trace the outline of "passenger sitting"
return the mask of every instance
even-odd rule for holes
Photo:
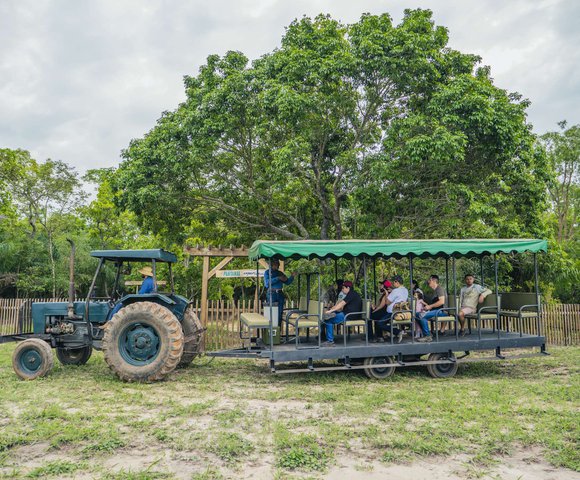
[[[386,318],[377,322],[376,325],[377,329],[376,334],[377,338],[374,340],[377,342],[384,342],[383,332],[389,330],[390,330],[390,323],[394,305],[404,302],[408,302],[409,297],[409,293],[407,288],[403,286],[403,278],[399,275],[395,275],[392,279],[395,288],[392,291],[388,296],[386,301],[387,307],[387,314]],[[397,336],[397,342],[400,344],[404,331],[394,327],[393,334]]]
[[[430,275],[428,282],[429,287],[433,290],[435,295],[431,301],[431,303],[425,306],[426,313],[421,317],[417,317],[422,329],[423,334],[424,336],[417,341],[422,342],[431,342],[432,338],[429,327],[429,320],[437,316],[442,308],[447,308],[447,294],[444,288],[439,283],[439,277],[436,275]]]
[[[370,317],[368,324],[369,337],[370,339],[374,338],[374,331],[377,328],[373,328],[373,323],[385,319],[387,316],[387,298],[389,294],[392,289],[392,283],[386,279],[379,284],[379,291],[381,295],[379,302],[376,306],[374,305],[371,306]]]
[[[342,285],[342,292],[345,296],[333,307],[325,311],[325,317],[329,315],[335,315],[331,318],[326,318],[324,322],[326,329],[326,341],[321,345],[327,347],[331,347],[335,345],[334,340],[334,324],[338,324],[343,323],[347,314],[355,312],[362,312],[362,299],[358,293],[354,290],[352,282],[346,280]],[[358,316],[353,315],[348,318],[351,319],[360,318],[360,315]]]
[[[421,319],[425,314],[425,308],[428,304],[424,301],[424,297],[422,291],[418,288],[414,292],[415,306],[415,318]],[[422,335],[420,322],[417,320],[415,320],[415,338],[420,338]]]
[[[329,286],[328,290],[323,294],[322,301],[326,308],[330,308],[334,306],[338,301],[343,299],[345,295],[342,291],[342,287],[344,280],[342,279],[336,279],[336,286]]]
[[[492,293],[491,290],[475,283],[475,278],[473,274],[468,274],[464,276],[465,285],[460,292],[460,310],[458,313],[458,317],[460,325],[460,329],[459,336],[465,336],[465,315],[476,313],[478,305],[478,303],[482,303],[486,297]]]

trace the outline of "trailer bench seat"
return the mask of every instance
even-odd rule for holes
[[[497,318],[497,314],[493,313],[481,313],[483,314],[479,314],[479,318],[485,320],[492,320]],[[478,318],[478,314],[473,313],[475,314],[467,314],[466,313],[465,318],[470,319],[476,319]]]
[[[519,311],[511,310],[501,310],[501,315],[507,317],[519,317],[521,313],[521,318],[531,318],[536,317],[538,316],[538,312],[534,311],[528,311],[524,310],[520,312]]]
[[[299,321],[299,328],[316,328],[320,325],[318,319],[308,318],[301,318]]]
[[[240,319],[242,323],[246,326],[250,328],[270,328],[270,321],[264,316],[260,314],[256,313],[247,312],[240,314]]]
[[[293,325],[295,329],[295,335],[296,349],[307,348],[313,348],[311,347],[300,347],[299,333],[300,329],[306,329],[307,333],[307,340],[309,337],[310,328],[320,328],[320,319],[324,310],[324,303],[317,300],[310,300],[308,303],[307,313],[299,314],[294,320],[290,320],[289,323]],[[315,347],[318,348],[319,344]],[[319,335],[320,337],[320,330]]]
[[[367,323],[366,320],[362,319],[349,319],[345,321],[347,327],[366,327]]]

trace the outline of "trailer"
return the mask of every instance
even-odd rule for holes
[[[396,369],[411,366],[425,366],[432,377],[439,378],[451,377],[458,371],[458,364],[486,360],[503,360],[507,349],[530,349],[529,353],[518,354],[509,358],[546,355],[546,341],[542,333],[537,254],[547,250],[546,240],[529,239],[399,240],[286,241],[255,241],[248,253],[251,261],[267,260],[272,276],[272,261],[305,259],[317,262],[319,267],[328,259],[355,258],[362,262],[364,271],[362,288],[364,309],[343,322],[335,346],[324,346],[321,334],[326,326],[319,269],[317,292],[307,287],[305,298],[298,299],[299,308],[285,311],[281,325],[271,294],[263,315],[255,313],[240,315],[240,334],[241,344],[239,348],[206,353],[212,357],[257,359],[267,361],[272,373],[294,373],[361,369],[369,378],[379,379],[389,377]],[[450,326],[451,335],[439,336],[436,332],[432,342],[424,343],[416,339],[415,309],[413,296],[409,298],[410,307],[391,316],[391,338],[385,343],[369,342],[368,331],[370,324],[368,270],[376,259],[392,259],[408,260],[408,284],[412,292],[414,276],[413,266],[417,259],[445,259],[446,285],[452,280],[453,294],[448,294],[449,305],[431,321],[434,332],[444,323]],[[460,258],[480,259],[480,281],[483,285],[483,258],[493,259],[494,293],[486,298],[473,313],[467,316],[468,330],[463,337],[459,333],[456,262]],[[500,255],[516,255],[525,253],[534,255],[534,292],[499,292],[498,263]],[[393,328],[405,329],[408,333],[401,341],[392,334]],[[524,325],[535,325],[535,332],[524,332]],[[491,352],[487,355],[472,356],[471,352]]]

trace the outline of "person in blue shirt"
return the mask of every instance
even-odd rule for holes
[[[137,271],[142,275],[143,280],[142,284],[137,294],[147,294],[155,292],[155,286],[153,276],[152,267],[146,266]],[[112,318],[123,306],[123,302],[118,302],[113,309],[109,315],[109,318]]]
[[[141,273],[143,280],[142,284],[137,294],[144,294],[153,293],[155,289],[155,285],[154,284],[152,268],[148,266],[145,266],[137,272]]]
[[[283,315],[284,302],[283,285],[290,285],[294,279],[294,274],[291,274],[288,278],[284,273],[279,270],[280,264],[279,259],[273,259],[271,262],[271,282],[270,279],[270,271],[268,268],[264,273],[264,285],[266,289],[266,300],[269,304],[271,298],[272,303],[278,303],[278,312],[279,320],[278,324],[281,328]]]

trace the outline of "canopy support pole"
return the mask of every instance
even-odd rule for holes
[[[269,281],[269,299],[270,319],[269,324],[270,322],[270,350],[273,350],[273,318],[272,285],[272,258],[268,258]],[[278,309],[280,309],[280,302],[278,302]],[[280,324],[279,326],[278,328],[280,328]],[[277,317],[280,318],[280,316]]]
[[[367,269],[366,258],[363,258],[363,267],[364,287],[364,293],[365,303],[368,299],[367,290]]]
[[[318,283],[318,302],[317,300],[318,308],[319,319],[318,336],[318,346],[320,349],[321,341],[321,327],[323,320],[323,312],[321,300],[322,296],[321,271],[322,273],[322,261],[323,260],[319,259]],[[307,278],[309,282],[310,277],[308,274]],[[300,334],[296,330],[296,335]]]
[[[445,265],[446,286],[446,291],[449,292],[449,266],[448,264],[449,258],[446,258]]]
[[[411,330],[411,342],[415,344],[415,321],[414,316],[415,308],[414,303],[415,301],[413,291],[413,256],[411,253],[409,256],[409,265],[410,287],[409,291],[411,299],[410,304],[411,313],[412,317]]]
[[[376,287],[377,283],[376,278],[376,260],[377,259],[373,258],[373,303],[376,304],[377,296],[377,292]]]
[[[259,265],[260,265],[258,261],[256,261],[256,281],[255,285],[254,306],[254,312],[259,313],[258,303],[259,299],[260,282],[259,277]]]
[[[538,254],[534,253],[534,270],[535,288],[537,308],[538,312],[537,319],[537,328],[538,336],[541,336],[541,323],[540,319],[541,315],[540,294],[539,286],[538,267],[537,255]]]
[[[456,261],[455,257],[452,257],[452,263],[453,285],[453,293],[455,309],[455,316],[456,320],[455,327],[455,332],[456,340],[459,341],[459,335],[457,323],[458,319],[458,314],[459,306],[457,300],[457,290],[456,267]]]
[[[483,256],[481,256],[480,259],[480,283],[483,288],[484,286],[484,271],[483,260]]]
[[[498,274],[498,265],[497,256],[498,255],[494,254],[494,266],[495,286],[495,290],[497,302],[496,301],[497,305],[498,312],[497,316],[497,320],[498,340],[500,337],[500,325],[501,299],[499,295]]]

